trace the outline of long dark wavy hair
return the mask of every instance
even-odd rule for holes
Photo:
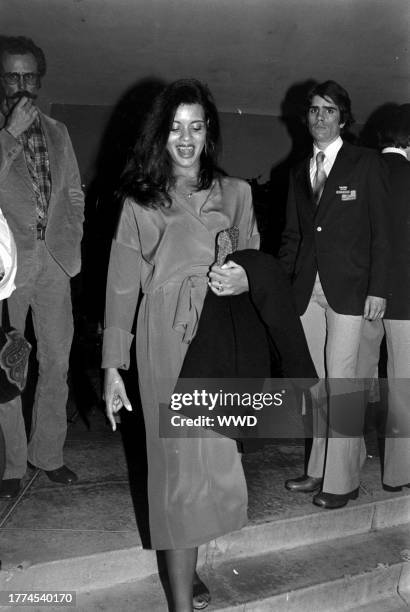
[[[131,157],[123,173],[119,189],[119,195],[123,198],[129,197],[135,200],[139,205],[152,208],[160,206],[168,206],[172,203],[168,192],[173,185],[174,180],[172,168],[172,161],[166,148],[169,135],[177,109],[182,104],[198,104],[203,108],[206,127],[206,138],[205,145],[200,158],[200,168],[197,187],[198,190],[209,188],[214,180],[220,173],[217,163],[220,140],[220,129],[218,113],[211,93],[206,85],[195,79],[182,79],[174,82],[165,87],[155,99],[151,109],[144,121]]]

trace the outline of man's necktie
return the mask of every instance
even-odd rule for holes
[[[316,171],[313,182],[313,193],[316,204],[318,204],[320,200],[324,187],[327,177],[326,173],[324,169],[324,164],[325,154],[321,151],[319,151],[316,156]]]

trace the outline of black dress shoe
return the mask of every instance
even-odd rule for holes
[[[20,489],[20,479],[5,479],[1,481],[0,488],[0,499],[13,499],[19,495]]]
[[[298,492],[311,493],[321,488],[322,482],[322,478],[316,478],[305,475],[294,479],[287,480],[285,483],[285,487],[289,490],[294,492]]]
[[[407,484],[399,486],[392,486],[384,484],[382,485],[384,490],[388,492],[398,492],[402,491],[403,487],[410,488],[410,483]]]
[[[62,484],[71,484],[75,483],[78,479],[77,475],[74,472],[64,465],[54,470],[44,470],[45,473],[51,481]]]
[[[313,497],[313,503],[318,506],[327,509],[337,509],[346,506],[349,500],[357,499],[359,492],[359,488],[358,488],[346,494],[335,494],[327,493],[322,491]]]

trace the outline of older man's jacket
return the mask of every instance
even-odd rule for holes
[[[80,245],[83,231],[84,207],[84,197],[81,187],[79,171],[72,145],[65,125],[45,115],[40,113],[41,122],[47,144],[51,176],[51,193],[48,211],[48,221],[45,236],[45,244],[51,255],[68,276],[72,277],[80,271],[81,263]],[[36,201],[22,146],[7,130],[3,129],[4,117],[0,114],[0,205],[15,238],[18,255],[18,269],[16,279],[16,287],[23,286],[31,274],[32,260],[37,238]]]
[[[299,315],[304,313],[310,300],[317,271],[328,302],[332,309],[340,314],[361,315],[367,295],[387,297],[389,258],[387,195],[387,173],[378,154],[371,150],[344,143],[339,152],[327,180],[318,206],[314,203],[309,173],[309,158],[292,169],[287,208],[287,219],[279,255],[292,283]]]

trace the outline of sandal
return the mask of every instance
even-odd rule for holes
[[[209,604],[211,600],[210,592],[206,585],[202,581],[196,573],[195,574],[193,588],[193,610],[202,610],[206,608]]]

